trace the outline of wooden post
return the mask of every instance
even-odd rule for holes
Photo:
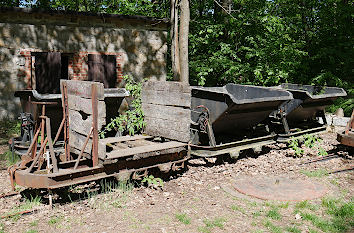
[[[179,0],[171,0],[171,29],[170,33],[171,37],[171,51],[172,69],[175,81],[179,81],[180,79],[180,67],[179,54],[178,33],[178,4]]]
[[[92,110],[93,122],[92,129],[93,127],[92,134],[93,134],[92,139],[93,137],[92,144],[92,154],[93,166],[97,166],[98,164],[98,120],[97,122],[98,114],[98,109],[97,107],[98,105],[96,85],[94,84],[92,84]]]
[[[181,4],[180,6],[181,10],[180,27],[179,43],[180,49],[180,80],[182,83],[189,84],[189,76],[188,55],[188,43],[189,25],[190,15],[189,4],[189,0],[181,0]]]

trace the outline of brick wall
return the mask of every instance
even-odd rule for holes
[[[69,56],[69,60],[68,69],[69,79],[76,80],[88,80],[88,55],[91,54],[112,55],[116,56],[116,62],[117,84],[119,85],[123,78],[122,61],[123,63],[122,53],[107,52],[108,53],[100,52],[90,52],[84,51],[75,53],[71,56]],[[24,49],[19,52],[20,56],[23,60],[21,61],[25,64],[18,69],[17,77],[20,79],[23,79],[26,87],[26,89],[35,89],[35,70],[34,66],[35,60],[34,56],[31,55],[31,52],[46,52],[44,51],[40,51],[37,49],[33,50],[29,49]]]

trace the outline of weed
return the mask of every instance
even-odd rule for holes
[[[198,231],[204,233],[211,233],[211,229],[209,229],[209,228],[205,226],[200,226],[202,227],[198,227]]]
[[[323,140],[321,138],[316,135],[309,134],[305,134],[307,135],[304,135],[304,142],[305,146],[309,148],[312,148],[318,145],[316,144],[319,143]]]
[[[223,224],[227,221],[223,218],[215,218],[214,220],[210,220],[206,219],[203,221],[205,223],[206,227],[211,228],[216,227],[220,227],[218,228],[223,229]]]
[[[210,231],[215,227],[217,227],[221,229],[224,229],[224,223],[227,221],[223,218],[216,218],[213,220],[206,219],[204,220],[203,221],[205,225],[206,226],[198,227],[198,231],[206,233],[212,232]]]
[[[0,233],[5,233],[5,228],[4,230],[5,227],[3,223],[0,223]]]
[[[35,227],[38,226],[39,221],[37,220],[35,220],[31,222],[30,225],[31,227]]]
[[[178,220],[184,224],[187,225],[191,223],[191,218],[189,217],[184,213],[178,213],[175,215]]]
[[[123,76],[124,80],[126,83],[125,88],[129,91],[130,95],[134,98],[131,104],[132,109],[125,111],[125,114],[121,114],[115,118],[110,120],[112,121],[101,131],[99,133],[100,138],[105,138],[106,132],[114,130],[123,133],[129,133],[129,135],[133,135],[140,132],[145,126],[144,116],[141,105],[142,104],[141,97],[142,82],[135,82],[133,78],[129,76]]]
[[[29,229],[31,230],[27,230],[26,233],[38,233],[38,231],[34,229]]]
[[[19,156],[15,154],[12,154],[12,152],[8,150],[9,151],[7,151],[2,154],[0,154],[0,160],[6,161],[6,166],[10,166],[16,163],[21,160]]]
[[[254,217],[258,217],[262,215],[260,214],[264,211],[260,210],[259,211],[253,212],[252,215]]]
[[[59,223],[63,220],[63,217],[61,216],[54,216],[50,218],[48,222],[49,225],[55,225]]]
[[[26,199],[24,202],[19,205],[12,208],[12,210],[8,213],[5,215],[10,215],[17,214],[9,218],[13,219],[11,220],[18,221],[16,220],[20,219],[21,215],[15,213],[18,213],[24,211],[33,209],[36,205],[37,206],[41,204],[41,197],[37,196],[35,198],[31,197],[30,199]]]
[[[260,229],[258,229],[253,232],[254,233],[263,233],[264,231]]]
[[[292,137],[290,140],[289,147],[293,149],[294,151],[296,156],[298,157],[302,157],[302,156],[304,152],[304,151],[299,144],[299,140]]]
[[[286,203],[282,203],[277,206],[280,208],[287,209],[289,206],[289,202],[284,202]]]
[[[268,220],[264,223],[265,228],[266,226],[270,232],[275,233],[281,233],[283,232],[281,228],[277,226],[276,226]]]
[[[242,213],[245,214],[246,213],[245,209],[239,206],[233,205],[232,204],[231,208],[233,211],[237,211]]]
[[[277,220],[281,219],[282,217],[278,210],[279,209],[273,208],[271,209],[267,212],[266,216],[272,219]]]
[[[150,188],[150,186],[155,187],[163,187],[163,180],[160,178],[156,178],[152,175],[148,176],[145,176],[141,182],[142,183],[146,183]]]
[[[318,156],[327,156],[328,154],[326,150],[321,147],[319,148],[318,149]]]
[[[292,227],[289,226],[285,228],[286,231],[294,233],[301,233],[301,230],[295,226],[290,226]]]
[[[305,175],[309,177],[321,177],[328,176],[328,171],[324,169],[319,169],[317,170],[311,171],[305,170],[301,170],[300,172]]]
[[[313,205],[306,200],[304,201],[298,202],[295,206],[296,209],[305,209],[316,210],[319,208],[315,205]]]
[[[309,233],[320,233],[318,231],[313,229],[309,229]]]
[[[20,134],[21,122],[17,120],[4,119],[0,121],[0,134],[1,138],[9,138]]]

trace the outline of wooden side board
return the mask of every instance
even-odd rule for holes
[[[191,107],[191,89],[189,85],[185,85],[179,82],[153,81],[148,81],[143,84],[142,91],[142,107],[145,117],[146,126],[145,131],[148,135],[165,137],[166,138],[183,142],[188,142],[190,139]]]
[[[82,81],[72,80],[61,80],[61,83],[64,82],[68,83],[67,88],[67,94],[70,95],[78,96],[84,98],[91,99],[92,97],[92,86],[93,84],[97,86],[97,99],[100,100],[104,100],[104,88],[103,84],[95,82]]]

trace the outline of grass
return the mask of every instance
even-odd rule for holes
[[[240,212],[244,214],[246,213],[245,209],[239,206],[233,205],[232,204],[231,209],[234,211]]]
[[[38,226],[39,220],[35,220],[31,222],[30,225],[31,227],[35,227]]]
[[[302,212],[301,215],[304,220],[309,221],[316,227],[325,232],[345,232],[354,227],[354,218],[353,220],[354,212],[354,204],[353,200],[347,201],[349,202],[344,202],[338,199],[330,198],[324,198],[322,201],[322,207],[325,208],[326,212],[329,216],[328,218],[320,217],[314,214],[310,213]]]
[[[306,200],[304,201],[299,202],[295,205],[295,209],[309,209],[314,211],[318,209],[319,207],[310,203],[310,202]]]
[[[11,211],[6,214],[6,215],[10,215],[15,214],[15,215],[11,217],[8,218],[12,218],[10,219],[17,221],[21,216],[18,214],[16,214],[22,211],[31,210],[36,206],[40,205],[41,203],[41,197],[37,196],[35,198],[31,197],[30,199],[26,199],[24,202],[17,206],[13,207]]]
[[[53,216],[49,219],[48,224],[51,225],[55,225],[59,223],[63,220],[63,217],[61,216]]]
[[[316,177],[320,178],[323,177],[328,176],[328,171],[324,169],[319,169],[317,170],[311,171],[305,170],[301,170],[300,172],[305,175],[309,177]]]
[[[186,225],[189,225],[191,222],[191,218],[189,217],[184,213],[177,213],[175,216],[180,222]]]
[[[266,216],[274,220],[280,220],[282,217],[277,208],[273,208],[269,210],[266,214]]]
[[[14,155],[13,157],[11,150],[10,152],[9,150],[7,151],[2,154],[0,154],[0,160],[5,161],[6,161],[6,166],[10,166],[16,163],[21,160],[19,156],[15,154]]]
[[[5,227],[3,223],[0,223],[0,233],[5,233],[5,228],[4,230]]]
[[[31,230],[27,230],[26,233],[38,233],[38,231],[34,229],[29,229]]]
[[[270,232],[275,233],[282,233],[283,231],[281,227],[277,226],[276,226],[271,222],[268,220],[264,223],[264,225]]]
[[[224,229],[224,224],[226,221],[226,219],[222,218],[216,218],[212,220],[207,219],[203,220],[205,226],[200,227],[199,226],[198,231],[206,233],[212,232],[210,231],[215,227],[217,227],[221,229]]]
[[[19,135],[20,133],[21,122],[18,120],[16,120],[4,119],[0,121],[0,137],[1,139],[5,138],[7,143],[7,139],[16,135]]]
[[[294,233],[301,233],[302,231],[298,228],[295,226],[289,226],[285,228],[286,231]]]

